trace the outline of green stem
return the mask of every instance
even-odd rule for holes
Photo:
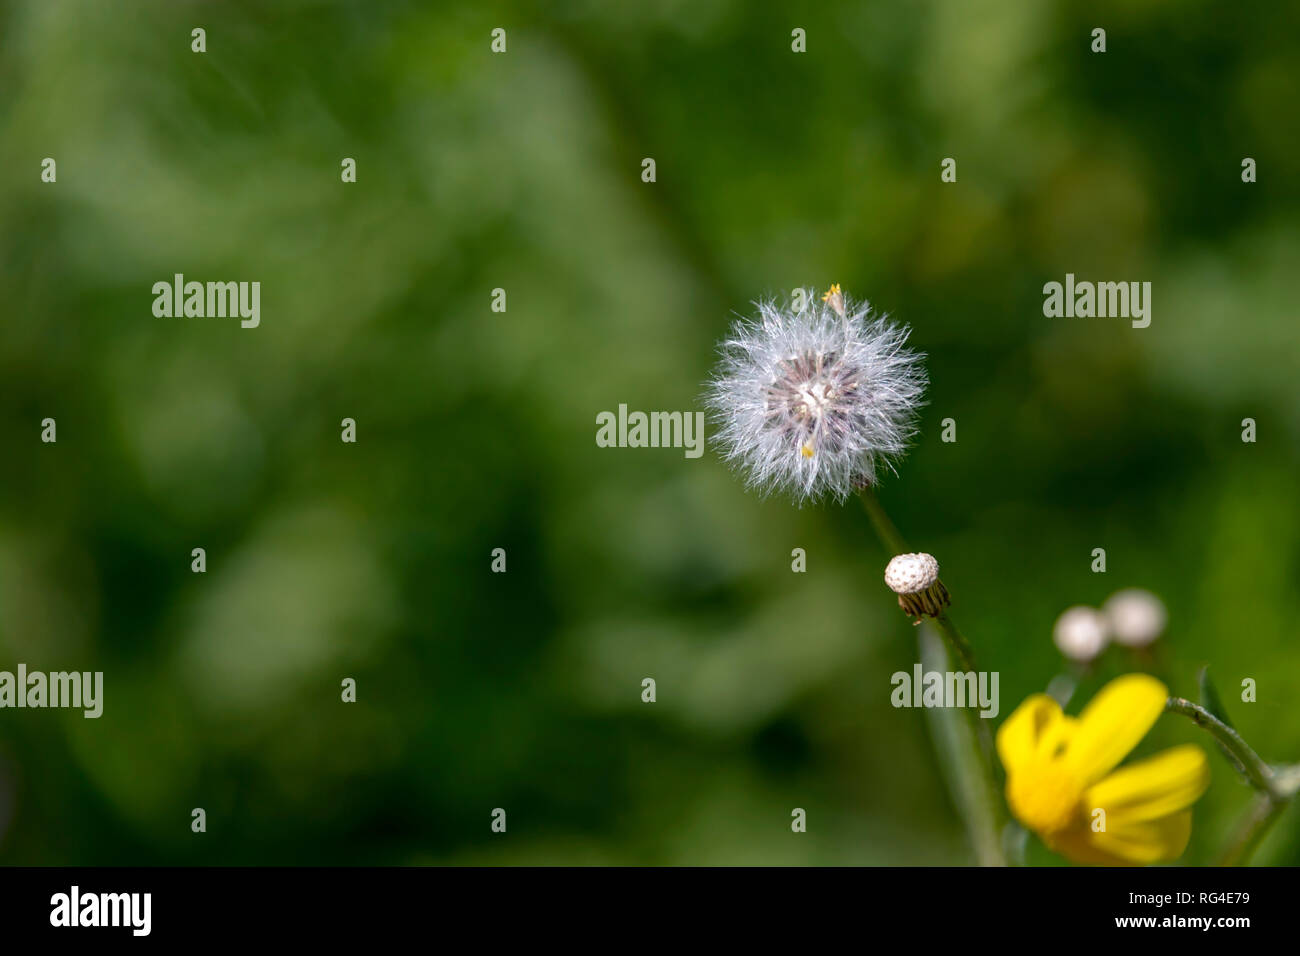
[[[973,651],[969,643],[956,628],[946,613],[932,619],[931,622],[947,641],[964,671],[971,672],[975,671]]]
[[[884,509],[871,486],[862,484],[858,493],[875,531],[892,556],[908,552],[905,540]],[[930,620],[948,643],[951,650],[964,671],[975,671],[973,651],[968,641],[963,637],[946,613]]]
[[[941,758],[941,768],[965,825],[980,865],[1005,865],[1000,828],[1001,804],[994,774],[991,735],[986,723],[971,710],[963,708],[961,716],[942,710],[930,714],[932,735]],[[950,652],[966,672],[975,672],[974,657],[971,647],[948,616],[944,614],[921,622],[919,639],[923,662],[934,670],[945,670],[950,666],[948,656]],[[864,484],[858,491],[877,536],[892,555],[908,552],[905,540],[886,512],[871,487]]]
[[[888,516],[871,486],[863,484],[859,489],[858,494],[877,534],[887,549],[891,551],[891,556],[907,552],[907,546],[901,534]]]
[[[1235,834],[1219,857],[1218,865],[1225,866],[1243,865],[1247,863],[1273,823],[1279,818],[1289,801],[1277,801],[1262,793],[1257,795],[1236,828]]]
[[[1219,865],[1245,865],[1271,827],[1280,817],[1300,789],[1300,766],[1273,768],[1249,746],[1237,731],[1203,707],[1183,698],[1171,697],[1166,704],[1166,711],[1186,716],[1211,733],[1258,793],[1236,828],[1234,835],[1221,855]]]
[[[980,745],[984,722],[971,708],[926,708],[925,713],[938,754],[941,773],[968,833],[978,864],[982,866],[1006,866],[1006,860],[1003,851],[999,795],[991,777],[987,751]],[[945,671],[951,666],[946,645],[933,627],[927,621],[918,628],[918,645],[923,668],[930,671]]]
[[[1247,744],[1237,731],[1220,720],[1203,707],[1183,698],[1169,697],[1165,707],[1166,712],[1174,713],[1189,717],[1198,725],[1208,730],[1242,767],[1245,774],[1252,785],[1271,799],[1288,799],[1288,795],[1277,789],[1272,768]]]

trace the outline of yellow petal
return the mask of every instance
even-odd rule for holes
[[[1097,835],[1089,831],[1073,830],[1066,834],[1059,835],[1049,842],[1049,846],[1053,851],[1076,863],[1111,866],[1132,866],[1133,862],[1126,858],[1104,850],[1095,844],[1092,838]]]
[[[1053,850],[1077,863],[1123,866],[1145,865],[1173,860],[1183,854],[1190,836],[1191,810],[1144,822],[1112,825],[1109,819],[1106,832],[1095,833],[1088,829],[1074,830],[1058,837],[1050,844]]]
[[[1177,859],[1183,852],[1190,838],[1192,815],[1190,809],[1167,816],[1142,822],[1124,823],[1109,821],[1106,832],[1091,834],[1093,845],[1101,851],[1126,860],[1131,865],[1144,865]]]
[[[1199,798],[1208,786],[1210,778],[1208,762],[1204,753],[1199,747],[1189,744],[1169,749],[1155,756],[1114,771],[1089,789],[1085,797],[1086,807],[1090,814],[1094,808],[1105,809],[1108,825],[1154,820],[1187,808]]]
[[[1034,760],[1045,732],[1062,719],[1061,709],[1054,699],[1044,694],[1034,694],[1024,700],[999,728],[996,738],[996,745],[999,757],[1008,774]]]
[[[1163,711],[1168,695],[1165,685],[1151,677],[1143,674],[1130,674],[1114,679],[1103,687],[1082,712],[1064,758],[1069,768],[1086,784],[1099,780],[1117,765],[1140,741]]]

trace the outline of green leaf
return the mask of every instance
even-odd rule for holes
[[[1226,713],[1222,701],[1208,675],[1208,666],[1202,666],[1198,673],[1198,680],[1201,706],[1224,724],[1231,728],[1232,724]],[[1250,778],[1242,762],[1220,741],[1219,748],[1232,765],[1249,782]]]
[[[1201,705],[1213,715],[1229,727],[1233,726],[1218,694],[1208,675],[1208,666],[1203,666],[1198,673],[1198,679]]]

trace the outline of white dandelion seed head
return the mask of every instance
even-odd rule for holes
[[[1117,592],[1108,599],[1102,609],[1108,620],[1115,643],[1131,647],[1144,647],[1155,641],[1164,631],[1167,620],[1167,613],[1164,605],[1157,596],[1143,589],[1131,588]]]
[[[1097,657],[1108,643],[1110,635],[1107,619],[1099,610],[1085,606],[1074,606],[1063,612],[1054,624],[1053,639],[1058,649],[1066,658],[1085,663]]]
[[[746,476],[747,484],[765,494],[785,492],[801,503],[826,497],[844,500],[861,484],[876,484],[881,466],[891,469],[916,432],[916,418],[927,382],[921,355],[905,347],[910,330],[874,313],[868,303],[852,301],[834,285],[824,298],[815,297],[802,309],[768,300],[757,302],[758,318],[739,320],[719,347],[721,360],[706,397],[725,458]]]

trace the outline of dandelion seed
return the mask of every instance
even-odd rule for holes
[[[746,476],[747,484],[765,493],[789,493],[798,503],[829,497],[842,501],[863,484],[876,484],[881,466],[891,468],[917,430],[915,422],[926,384],[921,355],[905,347],[910,330],[873,313],[868,303],[851,301],[835,284],[821,299],[801,309],[771,301],[757,302],[758,318],[738,321],[720,347],[721,361],[706,395],[724,457]]]

